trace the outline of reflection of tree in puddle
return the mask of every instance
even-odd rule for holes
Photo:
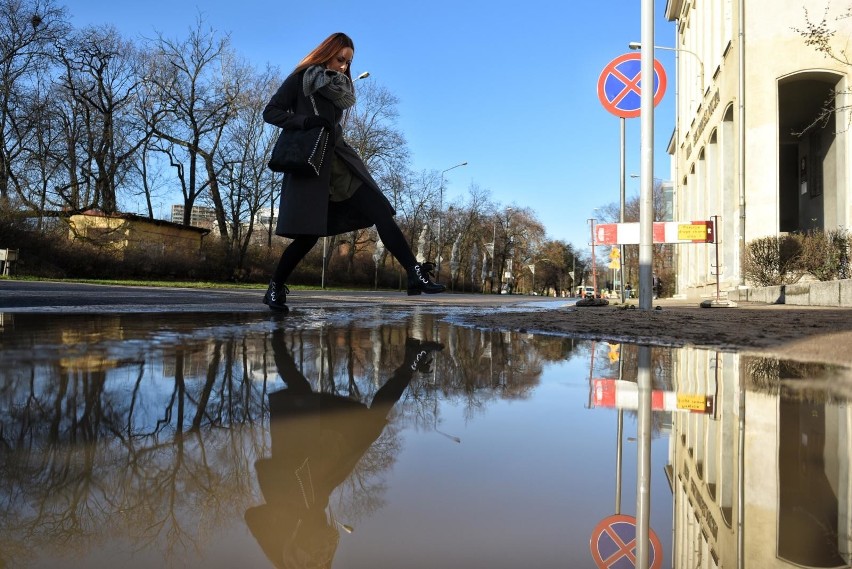
[[[820,363],[783,360],[775,358],[749,357],[746,361],[747,377],[753,387],[765,393],[778,394],[786,398],[823,401],[827,398],[836,398],[843,400],[852,397],[852,370],[845,367]]]
[[[7,565],[41,556],[86,557],[96,550],[126,544],[135,551],[161,551],[173,561],[205,549],[213,537],[260,503],[272,504],[268,496],[258,497],[256,463],[278,460],[274,422],[269,443],[265,426],[269,393],[279,392],[283,384],[275,365],[273,332],[282,322],[247,323],[244,316],[169,317],[160,323],[154,316],[70,317],[44,316],[17,319],[19,326],[0,331],[0,343],[7,365],[0,369],[0,479],[6,491],[0,506],[0,550]],[[438,399],[461,403],[472,413],[494,399],[525,397],[538,381],[544,361],[566,359],[575,348],[573,340],[448,327],[426,317],[416,330],[401,325],[366,328],[353,324],[327,329],[308,322],[284,333],[283,343],[313,393],[350,400],[360,408],[371,409],[405,356],[406,337],[432,337],[452,347],[432,362],[432,367],[408,385],[403,396],[372,440],[323,439],[322,445],[356,448],[324,481],[334,510],[351,525],[383,506],[383,476],[400,451],[400,430],[407,425],[439,432]]]
[[[0,438],[4,454],[0,474],[9,497],[0,506],[0,524],[3,528],[0,546],[8,563],[15,565],[14,559],[35,559],[43,553],[64,557],[89,555],[98,545],[130,539],[134,550],[143,550],[158,542],[157,549],[179,552],[202,543],[221,521],[238,515],[252,498],[251,465],[262,444],[264,431],[252,422],[264,412],[259,398],[263,387],[243,380],[240,344],[236,336],[211,341],[164,344],[159,340],[126,333],[127,318],[96,319],[98,334],[85,332],[86,319],[53,318],[53,327],[19,327],[14,337],[4,334],[2,348],[17,359],[14,366],[0,370]],[[211,355],[204,375],[196,378],[183,373],[184,354],[202,350]],[[34,347],[30,359],[21,358],[16,347],[28,343]],[[164,361],[178,361],[171,378],[163,377]]]

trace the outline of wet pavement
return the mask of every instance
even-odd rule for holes
[[[686,348],[650,347],[476,328],[477,311],[540,309],[542,317],[567,305],[565,300],[481,295],[441,295],[411,299],[400,293],[295,292],[290,313],[277,315],[258,302],[263,291],[215,291],[0,281],[0,567],[558,567],[652,567],[721,567],[848,566],[852,552],[852,472],[850,456],[852,373],[846,368]]]

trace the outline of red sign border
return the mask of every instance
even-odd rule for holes
[[[629,60],[641,59],[641,53],[630,52],[622,55],[612,60],[604,69],[601,73],[598,80],[598,97],[605,109],[609,112],[621,118],[634,118],[640,116],[641,112],[641,108],[633,111],[627,111],[619,109],[607,99],[604,86],[606,78],[612,73],[619,64]],[[667,80],[664,67],[655,57],[654,62],[654,70],[659,79],[658,89],[654,97],[654,106],[657,106],[664,96],[667,84]]]
[[[601,558],[600,554],[595,547],[595,543],[600,537],[604,530],[609,527],[614,523],[622,522],[631,523],[635,528],[636,522],[636,518],[632,516],[621,514],[616,514],[607,517],[600,521],[595,527],[592,533],[589,544],[591,554],[596,565],[601,569],[607,569],[606,562]],[[654,549],[654,558],[649,569],[661,569],[663,558],[663,551],[661,542],[653,529],[649,528],[649,539]],[[634,543],[636,539],[634,536]]]

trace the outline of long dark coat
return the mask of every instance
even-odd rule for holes
[[[284,237],[335,235],[372,226],[373,222],[363,215],[346,200],[339,202],[330,202],[329,195],[333,156],[328,154],[323,162],[318,176],[284,174],[276,234]],[[284,129],[303,129],[305,118],[315,114],[309,97],[304,94],[302,87],[303,71],[289,75],[263,110],[263,117],[266,122]],[[347,163],[352,173],[364,183],[359,190],[375,192],[375,198],[388,207],[392,216],[396,212],[384,195],[355,150],[343,139],[340,121],[343,111],[322,95],[315,93],[314,97],[319,115],[335,125],[333,152]]]

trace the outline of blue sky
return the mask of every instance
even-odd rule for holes
[[[397,127],[404,133],[413,156],[412,169],[441,171],[467,160],[468,165],[445,173],[445,203],[463,199],[472,183],[488,191],[500,205],[532,208],[551,237],[585,247],[590,239],[587,219],[596,215],[594,209],[619,201],[620,120],[605,109],[597,96],[598,78],[609,62],[628,51],[627,43],[641,40],[641,1],[582,2],[575,0],[531,0],[524,2],[358,0],[314,0],[310,2],[147,0],[138,3],[109,0],[71,0],[66,2],[74,26],[111,24],[128,37],[154,37],[157,31],[174,38],[185,37],[200,15],[211,28],[230,35],[235,50],[259,69],[270,64],[288,72],[307,52],[332,32],[344,31],[354,39],[356,50],[352,76],[365,72],[399,98]],[[658,51],[656,55],[668,74],[668,90],[655,112],[655,177],[670,178],[669,156],[664,151],[674,129],[674,52]],[[628,175],[640,173],[640,124],[637,118],[626,120],[627,198],[639,194],[639,181]],[[664,19],[665,0],[655,0],[655,45],[673,46],[674,25]]]

